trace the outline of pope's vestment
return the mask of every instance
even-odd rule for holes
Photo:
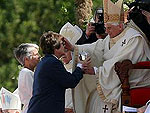
[[[146,109],[144,113],[150,113],[150,103],[149,105],[150,101],[150,99],[146,104],[147,108],[146,106]]]
[[[80,99],[80,101],[76,101],[75,106],[76,113],[121,113],[121,83],[114,69],[114,64],[119,61],[122,61],[126,59],[131,59],[132,63],[136,63],[140,61],[145,61],[150,59],[150,51],[149,46],[144,36],[142,33],[136,30],[132,26],[128,25],[119,35],[113,38],[110,38],[109,35],[103,40],[100,39],[94,43],[78,46],[77,45],[79,53],[83,51],[87,52],[90,56],[92,60],[92,66],[94,66],[98,68],[95,76],[92,77],[96,79],[95,81],[96,87],[94,86],[92,82],[88,83],[83,83],[88,87],[92,87],[85,95],[86,95],[86,99]],[[132,88],[150,86],[150,70],[132,70],[130,73],[129,81],[130,83],[130,87]],[[79,85],[74,89],[78,91],[78,93],[74,96],[78,95],[79,96]],[[85,101],[84,106],[80,107]],[[82,89],[85,89],[82,84]],[[84,78],[86,77],[85,75]],[[98,90],[93,90],[96,89]]]

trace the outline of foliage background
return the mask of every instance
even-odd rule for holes
[[[19,64],[15,59],[13,53],[13,49],[19,45],[19,44],[27,42],[34,43],[38,44],[39,38],[44,31],[53,30],[51,31],[59,32],[60,28],[67,22],[69,21],[70,23],[75,24],[75,9],[74,0],[0,0],[0,89],[2,86],[12,91],[17,87],[17,80],[19,69]],[[102,0],[93,0],[93,14],[97,7],[102,7]]]
[[[29,42],[38,44],[39,38],[44,31],[53,30],[51,31],[59,32],[60,28],[68,21],[72,23],[73,24],[75,24],[75,10],[74,0],[0,0],[0,89],[2,86],[12,91],[17,87],[17,79],[19,70],[18,66],[19,64],[15,59],[13,53],[13,49],[22,43]],[[93,0],[94,5],[94,9],[100,6],[101,1],[97,0]]]

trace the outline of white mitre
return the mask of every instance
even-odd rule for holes
[[[2,87],[1,90],[0,96],[1,96],[2,110],[6,110],[9,109],[14,110],[12,109],[17,110],[21,110],[21,102],[19,96],[19,95],[11,93],[11,92],[6,89]]]
[[[72,25],[68,22],[61,28],[60,33],[63,37],[67,38],[72,45],[76,45],[74,44],[79,40],[82,35],[82,30],[76,25],[74,26]]]

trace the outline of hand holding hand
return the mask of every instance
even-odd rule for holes
[[[138,113],[144,113],[146,109],[147,106],[146,105],[140,108],[138,108]]]
[[[81,62],[84,68],[91,66],[91,57],[89,56],[87,56],[87,58]]]
[[[65,113],[74,113],[73,110],[74,109],[69,108],[65,108]]]
[[[95,68],[91,67],[91,58],[89,56],[83,61],[82,62],[82,66],[85,74],[89,74],[94,75],[95,74],[94,69]]]
[[[86,74],[95,75],[95,72],[93,67],[89,67],[85,69],[84,70],[85,75]]]

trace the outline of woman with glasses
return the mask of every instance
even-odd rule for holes
[[[39,51],[39,47],[35,44],[28,43],[24,43],[18,46],[18,47],[14,49],[14,54],[17,60],[23,67],[20,71],[19,73],[18,84],[19,96],[21,100],[22,105],[23,103],[23,108],[22,113],[27,113],[28,106],[31,96],[32,98],[33,84],[33,80],[34,70],[40,59],[40,56],[38,52]]]

